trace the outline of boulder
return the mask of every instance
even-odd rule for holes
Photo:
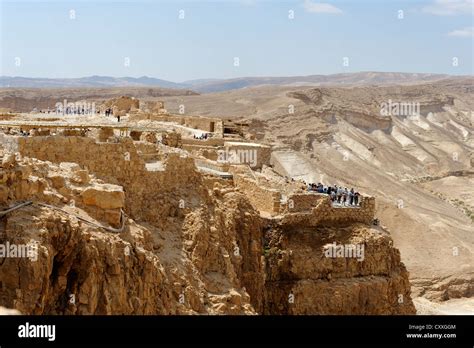
[[[81,168],[77,163],[67,162],[61,162],[60,164],[60,168],[64,170],[66,170],[74,172],[81,170]]]
[[[89,183],[90,179],[89,174],[87,170],[78,170],[73,174],[75,175],[71,178],[73,182],[81,184],[85,184]]]
[[[140,137],[140,140],[143,141],[151,143],[157,143],[157,138],[155,133],[153,132],[143,132]]]
[[[65,185],[65,178],[59,174],[55,173],[51,174],[47,177],[51,180],[52,186],[56,189],[60,189],[64,187]]]
[[[4,154],[2,162],[2,167],[5,168],[11,168],[15,166],[16,162],[16,157],[14,153],[8,153]]]
[[[102,184],[86,188],[81,194],[83,201],[85,205],[95,206],[104,209],[115,209],[124,207],[125,195],[121,186],[109,184]]]

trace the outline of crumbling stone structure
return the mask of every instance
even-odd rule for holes
[[[272,188],[270,184],[264,183],[257,177],[253,177],[248,167],[242,166],[238,166],[230,169],[234,176],[234,183],[241,191],[245,193],[252,205],[259,211],[279,219],[286,225],[315,226],[329,225],[333,226],[348,225],[358,222],[367,224],[371,224],[375,215],[375,199],[372,197],[362,197],[359,207],[333,207],[328,195],[308,192],[293,193],[286,198],[278,188]]]
[[[167,132],[162,134],[162,144],[163,144],[167,146],[178,148],[182,148],[182,143],[181,136],[179,133],[172,131],[174,132]]]
[[[135,109],[139,109],[140,103],[138,99],[132,97],[124,96],[119,97],[111,99],[105,102],[100,108],[104,111],[108,108],[112,109],[114,115],[123,115],[130,112],[130,111]]]
[[[155,113],[161,114],[166,113],[166,109],[164,107],[164,102],[160,101],[143,101],[142,104],[141,108],[143,112],[148,113],[157,114]]]
[[[261,169],[263,165],[267,165],[270,163],[271,151],[271,147],[263,144],[242,142],[226,141],[223,148],[219,150],[219,154],[224,154],[224,160],[231,160],[233,159],[228,157],[238,157],[235,159],[238,164],[245,164],[249,165],[253,169]]]
[[[15,202],[33,200],[58,207],[65,205],[70,206],[72,201],[71,213],[76,206],[89,213],[89,216],[100,222],[117,229],[122,221],[121,211],[125,206],[124,193],[121,186],[101,183],[89,175],[88,171],[80,168],[77,164],[64,162],[57,165],[42,163],[35,159],[23,159],[17,163],[14,155],[10,153],[4,156],[2,167],[0,171],[0,206],[10,201]]]
[[[171,153],[167,155],[163,165],[166,169],[162,171],[147,171],[144,159],[140,157],[131,138],[121,138],[119,143],[97,142],[93,138],[83,137],[12,137],[5,142],[22,155],[56,163],[65,162],[74,162],[87,169],[98,177],[109,183],[123,186],[126,193],[125,205],[128,213],[133,217],[138,219],[142,218],[148,221],[159,221],[163,216],[160,211],[167,216],[172,208],[168,204],[159,205],[159,197],[167,192],[175,196],[174,200],[178,201],[178,197],[174,194],[178,191],[183,192],[182,198],[186,196],[184,183],[201,179],[196,171],[193,159],[181,157],[177,154]],[[179,211],[176,202],[175,213]],[[155,202],[152,206],[149,202]]]
[[[131,116],[131,121],[147,120],[154,121],[169,122],[176,123],[180,125],[195,129],[199,129],[208,132],[214,133],[215,137],[223,137],[223,122],[220,118],[216,118],[197,116],[193,116],[175,115],[158,113],[148,112],[141,112]]]
[[[236,174],[234,173],[234,183],[241,191],[245,193],[249,200],[256,209],[262,212],[265,212],[274,215],[279,214],[280,210],[281,193],[278,190],[274,189],[267,188],[258,184],[256,181],[243,175]]]

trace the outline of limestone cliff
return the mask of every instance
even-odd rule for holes
[[[264,313],[273,314],[410,314],[415,312],[411,298],[407,272],[403,264],[401,264],[399,251],[392,246],[392,242],[386,231],[378,227],[372,227],[362,224],[355,224],[346,227],[334,228],[317,228],[281,226],[269,229],[266,235],[265,249],[267,254],[265,292],[266,296]],[[335,245],[361,246],[363,253],[358,257],[340,257],[336,254],[327,257],[325,247]]]

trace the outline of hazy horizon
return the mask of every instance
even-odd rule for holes
[[[202,80],[228,80],[235,79],[258,78],[289,78],[302,77],[321,76],[348,75],[371,73],[378,74],[391,74],[436,75],[444,75],[454,77],[474,77],[474,74],[449,74],[439,73],[417,72],[389,71],[356,71],[352,72],[346,72],[330,74],[316,74],[318,73],[303,75],[274,75],[270,76],[266,75],[241,76],[229,77],[207,77],[195,79],[187,79],[179,81],[164,79],[158,76],[143,75],[139,76],[126,75],[122,76],[101,75],[95,74],[86,76],[74,77],[48,77],[40,76],[36,77],[16,75],[0,75],[0,78],[14,78],[37,79],[49,79],[53,80],[70,79],[80,79],[97,77],[98,78],[106,78],[123,79],[130,78],[135,79],[146,78],[162,80],[177,83],[183,83]]]

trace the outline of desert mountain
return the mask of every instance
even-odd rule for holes
[[[368,85],[408,84],[441,80],[448,77],[448,75],[436,74],[377,72],[359,72],[357,73],[345,73],[329,75],[320,75],[277,77],[246,77],[226,79],[201,79],[185,81],[180,83],[144,76],[138,78],[128,77],[93,76],[78,78],[36,78],[20,77],[0,76],[0,87],[25,88],[64,88],[87,87],[155,87],[181,89],[191,89],[201,93],[219,92],[263,85],[306,86],[329,86]]]
[[[5,87],[18,88],[16,87],[29,88],[66,88],[89,87],[144,87],[148,86],[152,87],[171,88],[187,88],[181,84],[159,79],[144,76],[136,78],[132,77],[121,77],[97,76],[93,76],[78,78],[39,78],[0,76],[0,86]]]

